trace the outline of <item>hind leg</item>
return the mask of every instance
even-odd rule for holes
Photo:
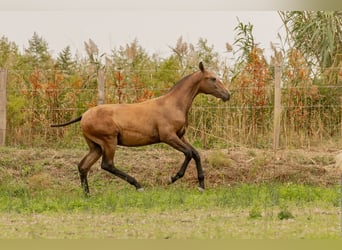
[[[136,179],[122,171],[114,167],[114,159],[115,149],[117,144],[117,140],[116,136],[111,138],[107,139],[103,146],[103,154],[101,166],[102,168],[103,169],[128,182],[129,184],[134,185],[138,192],[143,190],[141,186],[136,180]]]
[[[90,150],[88,154],[84,157],[78,165],[79,175],[80,175],[81,185],[84,191],[85,195],[89,195],[89,188],[87,178],[88,173],[93,164],[100,158],[102,151],[100,146],[86,138],[86,140]]]

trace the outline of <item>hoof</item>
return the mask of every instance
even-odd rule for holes
[[[144,192],[144,188],[138,188],[137,191],[140,192]]]
[[[169,185],[173,183],[172,178],[171,176],[168,180],[167,184]]]
[[[204,188],[200,187],[198,187],[199,192],[203,193],[205,190]]]

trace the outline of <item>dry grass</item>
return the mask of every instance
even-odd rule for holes
[[[207,187],[227,186],[242,183],[294,183],[327,186],[338,184],[341,173],[341,169],[335,166],[335,153],[328,150],[322,151],[286,150],[277,152],[276,160],[273,151],[254,149],[233,148],[235,149],[209,150],[200,150],[206,178]],[[33,189],[38,189],[53,185],[63,185],[70,184],[79,187],[79,179],[76,165],[82,158],[87,151],[84,150],[24,149],[2,148],[0,152],[0,180],[11,179],[21,179],[27,181]],[[183,155],[176,151],[158,147],[147,147],[143,148],[119,148],[116,153],[116,166],[132,175],[145,186],[166,186],[169,177],[177,172],[183,160]],[[184,177],[180,182],[184,185],[197,186],[197,175],[195,166],[192,160]],[[89,180],[91,186],[92,178],[100,178],[106,181],[119,181],[100,169],[100,160],[93,167],[90,173]],[[121,185],[125,185],[120,181]]]
[[[42,214],[6,214],[0,217],[0,224],[1,238],[40,239],[76,239],[89,238],[102,239],[106,238],[125,239],[247,239],[289,239],[312,238],[340,238],[339,215],[337,209],[321,210],[310,208],[293,209],[296,219],[280,220],[275,215],[276,211],[265,211],[274,214],[266,217],[255,219],[249,219],[247,210],[211,209],[184,210],[173,210],[165,212],[157,212],[149,211],[147,215],[140,212],[128,211],[102,214],[86,213]]]
[[[282,183],[292,183],[327,186],[338,184],[341,170],[335,166],[335,153],[327,151],[313,151],[309,152],[303,150],[279,151],[275,160],[274,152],[267,150],[234,148],[236,149],[210,150],[201,150],[202,161],[208,187],[227,186],[242,183],[271,183],[275,182]],[[117,162],[119,166],[126,166],[126,169],[139,179],[145,181],[147,185],[165,185],[168,178],[177,171],[183,160],[183,155],[176,152],[167,150],[135,151],[130,149],[118,154]],[[189,166],[183,182],[192,185],[197,185],[197,174],[194,162],[192,161]]]

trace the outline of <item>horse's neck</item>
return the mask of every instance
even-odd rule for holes
[[[180,81],[175,87],[171,89],[169,93],[166,95],[169,100],[171,100],[172,105],[180,109],[186,114],[187,114],[191,106],[194,99],[198,93],[199,89],[198,82],[200,81],[200,77],[199,72],[196,72]]]

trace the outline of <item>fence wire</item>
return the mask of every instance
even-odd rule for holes
[[[40,146],[47,145],[51,146],[58,141],[65,141],[67,145],[76,143],[81,141],[81,134],[78,125],[59,129],[51,129],[50,124],[62,123],[78,116],[88,109],[99,104],[99,92],[103,93],[101,103],[128,103],[141,102],[165,94],[173,83],[163,81],[157,69],[129,72],[118,70],[107,70],[100,79],[98,73],[79,72],[78,75],[68,75],[68,72],[49,70],[26,71],[22,70],[9,70],[7,84],[7,113],[6,144],[10,146],[21,145]],[[196,98],[188,116],[189,124],[187,135],[189,140],[205,148],[220,147],[229,147],[233,145],[240,145],[249,147],[272,148],[273,144],[274,116],[274,96],[275,78],[255,79],[246,74],[247,80],[243,78],[226,84],[231,93],[231,100],[225,104],[212,97],[200,95]],[[315,84],[311,81],[295,78],[292,82],[282,79],[281,86],[281,100],[279,142],[281,148],[294,147],[310,147],[335,141],[339,142],[342,133],[341,116],[342,84]],[[99,81],[103,81],[103,89],[99,89]],[[178,74],[171,69],[167,74]],[[282,71],[286,71],[286,67],[280,67]],[[228,83],[228,78],[223,80]]]

